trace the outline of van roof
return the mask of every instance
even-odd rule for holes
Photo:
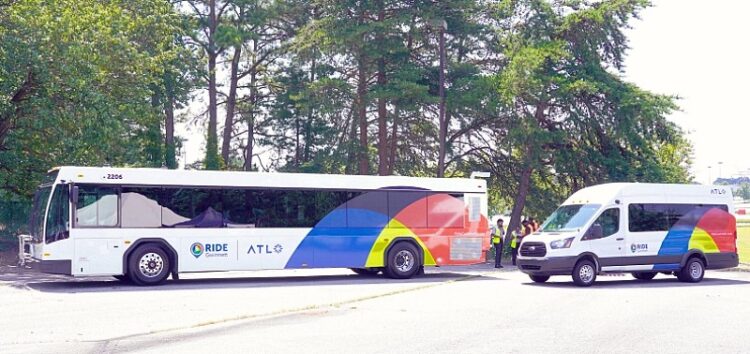
[[[609,204],[618,199],[625,201],[636,199],[644,199],[644,203],[658,200],[662,202],[685,203],[716,203],[732,205],[732,195],[731,188],[723,186],[688,184],[627,183],[607,183],[584,188],[571,195],[563,204]]]

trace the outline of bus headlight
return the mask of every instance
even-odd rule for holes
[[[570,248],[571,245],[575,237],[569,237],[571,238],[562,239],[554,241],[551,242],[550,245],[552,249]]]

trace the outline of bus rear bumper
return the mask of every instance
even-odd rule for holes
[[[39,271],[46,273],[55,274],[72,275],[72,264],[71,260],[40,260],[39,263]]]

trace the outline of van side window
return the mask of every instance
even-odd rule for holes
[[[629,231],[634,232],[645,232],[666,231],[673,227],[678,221],[683,220],[683,222],[697,222],[697,218],[701,216],[700,210],[704,211],[708,209],[717,208],[724,211],[728,210],[727,205],[697,204],[630,204],[628,208],[629,212]]]
[[[592,225],[592,227],[601,227],[602,233],[602,238],[610,236],[618,232],[619,230],[620,212],[619,208],[611,208],[606,210],[596,219]]]

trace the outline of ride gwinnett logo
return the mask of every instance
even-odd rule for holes
[[[197,258],[199,258],[204,252],[204,247],[201,243],[197,242],[193,243],[190,247],[190,251],[193,256]]]

